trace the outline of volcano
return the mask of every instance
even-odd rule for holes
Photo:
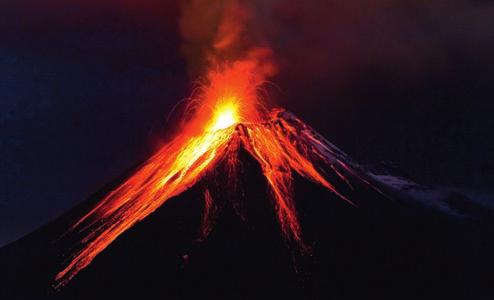
[[[226,65],[209,73],[209,82],[198,97],[198,106],[180,133],[174,137],[118,187],[112,191],[72,226],[70,231],[77,231],[85,236],[80,241],[81,247],[66,267],[56,275],[57,288],[63,286],[88,265],[121,234],[152,213],[172,197],[179,195],[187,190],[220,164],[230,180],[225,186],[235,199],[238,174],[241,163],[238,159],[239,150],[244,150],[257,161],[266,180],[274,202],[273,206],[283,235],[287,241],[295,243],[302,252],[307,250],[301,235],[300,225],[292,196],[293,173],[297,174],[322,186],[350,204],[351,200],[335,187],[335,180],[341,181],[352,189],[351,177],[376,189],[367,179],[360,175],[345,155],[295,116],[279,108],[268,110],[260,105],[258,87],[263,83],[259,74],[260,63],[257,58]],[[203,192],[207,206],[204,218],[203,232],[209,231],[210,208],[215,202],[207,186]]]
[[[430,192],[394,176],[378,176],[355,163],[344,153],[291,113],[279,109],[271,112],[268,120],[261,123],[235,123],[213,129],[214,135],[228,136],[217,149],[218,159],[185,160],[193,166],[202,166],[205,160],[210,163],[202,175],[184,185],[183,189],[161,199],[145,218],[135,214],[131,200],[147,195],[140,189],[123,204],[117,203],[128,190],[121,190],[134,180],[145,178],[139,186],[147,186],[160,171],[145,169],[157,158],[162,159],[160,152],[114,181],[88,200],[58,219],[20,240],[0,250],[2,299],[20,299],[155,298],[180,299],[213,298],[228,299],[240,297],[247,299],[281,298],[292,299],[320,298],[353,299],[365,297],[390,299],[445,298],[479,299],[492,295],[490,274],[493,266],[491,237],[494,229],[489,213],[467,197],[458,194],[426,201],[413,196],[415,192],[425,195]],[[270,149],[275,156],[266,158],[256,151],[253,136],[263,130],[275,132],[269,138]],[[108,230],[127,224],[128,218],[137,221],[115,235],[107,234]],[[276,158],[289,163],[291,170],[270,160]],[[282,194],[277,194],[275,178],[281,178]],[[95,242],[104,243],[104,247],[94,248]],[[200,157],[208,157],[208,151],[203,151]],[[198,175],[193,167],[189,172]],[[150,172],[141,177],[143,170]]]
[[[440,195],[404,179],[389,175],[379,175],[361,166],[294,114],[272,104],[265,86],[275,70],[270,49],[259,47],[233,47],[235,40],[242,46],[247,39],[237,38],[244,31],[237,21],[250,18],[235,2],[224,14],[208,56],[209,71],[184,108],[182,120],[156,153],[68,213],[37,231],[0,250],[1,274],[1,299],[126,299],[131,298],[204,299],[278,299],[325,298],[345,299],[378,298],[382,299],[483,298],[492,294],[489,274],[492,270],[493,230],[491,209],[460,194]]]

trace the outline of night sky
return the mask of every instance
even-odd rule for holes
[[[260,31],[274,51],[280,71],[272,81],[270,102],[290,109],[362,164],[409,178],[427,186],[454,186],[490,195],[494,181],[494,142],[491,131],[494,127],[494,90],[494,4],[489,1],[406,1],[347,1],[254,1],[257,13],[253,30]],[[0,207],[0,246],[10,242],[46,223],[87,198],[107,183],[142,161],[162,144],[176,125],[178,110],[168,118],[174,104],[190,95],[196,78],[190,78],[190,67],[182,54],[182,40],[179,29],[180,5],[174,1],[158,0],[97,1],[93,0],[58,1],[8,0],[0,3]]]

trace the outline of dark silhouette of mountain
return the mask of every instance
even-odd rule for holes
[[[54,277],[68,260],[78,241],[77,233],[65,234],[66,230],[104,195],[118,184],[125,176],[104,188],[88,200],[51,223],[0,250],[0,299],[199,299],[436,299],[492,299],[494,292],[492,281],[494,243],[492,239],[494,228],[489,214],[467,198],[456,194],[443,201],[459,214],[451,214],[418,201],[412,201],[402,192],[376,182],[390,196],[385,196],[368,186],[356,183],[351,197],[358,207],[352,206],[322,187],[295,175],[294,195],[303,231],[304,240],[311,250],[302,254],[296,246],[285,241],[281,235],[266,182],[257,162],[245,152],[241,151],[242,170],[238,190],[232,195],[225,186],[226,176],[220,169],[214,170],[192,188],[177,197],[171,199],[155,212],[123,234],[63,288],[56,290],[52,288]],[[200,232],[204,206],[202,191],[207,184],[218,205],[210,234],[205,238]]]

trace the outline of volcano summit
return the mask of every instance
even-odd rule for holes
[[[56,277],[59,286],[64,284],[85,267],[118,236],[153,212],[169,199],[184,192],[197,182],[220,162],[226,162],[224,171],[228,173],[233,185],[238,172],[239,164],[237,154],[240,148],[244,149],[258,162],[267,181],[274,201],[274,208],[284,237],[304,248],[299,221],[292,197],[293,172],[323,186],[351,204],[351,200],[336,189],[328,175],[350,185],[348,178],[355,175],[363,182],[369,184],[367,180],[359,176],[345,155],[293,115],[280,109],[274,109],[269,112],[259,106],[257,91],[261,82],[255,72],[258,67],[257,61],[240,61],[210,74],[210,85],[205,87],[198,100],[198,109],[192,114],[192,118],[181,132],[146,162],[131,176],[103,199],[70,229],[86,233],[81,243],[82,247],[67,266]],[[206,188],[204,194],[208,202],[214,201]]]

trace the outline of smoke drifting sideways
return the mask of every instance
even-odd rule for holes
[[[444,67],[449,61],[451,51],[467,51],[481,59],[489,59],[485,56],[494,45],[491,38],[494,33],[494,5],[486,1],[468,1],[464,0],[442,1],[438,0],[405,2],[396,0],[362,1],[357,2],[336,0],[328,1],[267,0],[259,1],[223,0],[219,1],[194,0],[182,2],[182,13],[180,21],[180,30],[184,40],[183,51],[192,74],[196,74],[204,63],[219,55],[225,58],[236,58],[254,47],[272,47],[281,68],[291,71],[295,69],[314,80],[332,74],[331,78],[340,82],[347,79],[350,73],[355,73],[369,65],[392,65],[396,68],[412,73]]]
[[[271,1],[269,16],[262,19],[266,23],[264,35],[276,54],[279,72],[274,80],[283,90],[283,97],[277,101],[284,107],[299,114],[360,162],[379,163],[384,160],[397,167],[402,175],[429,185],[449,185],[472,186],[490,189],[494,180],[494,163],[489,153],[494,146],[489,133],[494,124],[490,117],[494,109],[491,83],[494,67],[494,3],[487,1],[454,0],[450,1],[380,1],[289,1]],[[371,149],[361,145],[373,144]]]
[[[441,184],[489,186],[494,180],[494,166],[488,152],[494,145],[488,138],[488,128],[494,126],[487,113],[493,111],[491,90],[489,80],[494,69],[494,58],[491,54],[494,50],[494,4],[486,1],[453,0],[411,1],[385,0],[343,1],[339,0],[321,1],[273,0],[263,1],[185,1],[180,26],[184,42],[182,49],[192,78],[197,78],[204,66],[215,60],[210,57],[238,58],[257,46],[271,49],[277,72],[268,78],[280,86],[282,95],[271,95],[270,100],[302,116],[358,160],[373,163],[385,160],[399,167],[403,175],[428,184]],[[230,28],[236,39],[228,48],[218,49],[218,36],[225,28]],[[242,21],[242,26],[228,26],[228,18]],[[231,13],[231,7],[243,6],[243,13]],[[416,154],[402,155],[410,148],[417,149]],[[376,146],[371,150],[361,145],[370,143]],[[425,160],[435,163],[424,165],[416,162]],[[390,142],[398,151],[391,151]],[[352,137],[354,132],[359,132],[358,138]]]

